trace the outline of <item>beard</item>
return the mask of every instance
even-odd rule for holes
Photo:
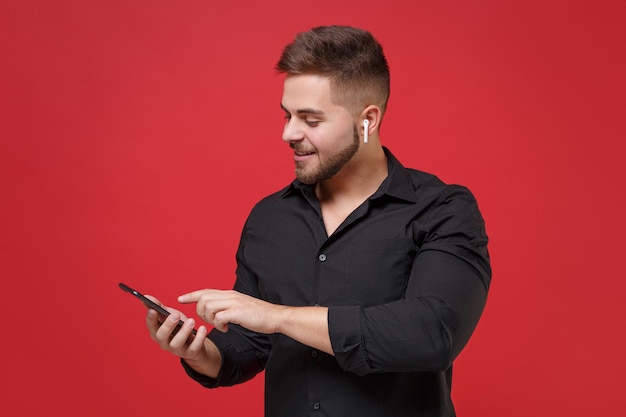
[[[335,154],[330,156],[325,159],[320,159],[318,166],[312,169],[307,170],[304,163],[300,162],[296,162],[296,176],[299,181],[305,184],[312,184],[332,178],[336,174],[344,167],[347,162],[351,160],[358,150],[360,141],[356,124],[354,124],[353,131],[353,141]]]

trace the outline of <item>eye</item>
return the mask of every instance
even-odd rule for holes
[[[305,120],[305,122],[308,126],[313,127],[317,127],[320,122],[321,121],[313,120]]]

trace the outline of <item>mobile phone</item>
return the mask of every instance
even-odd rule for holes
[[[166,310],[159,305],[155,303],[149,299],[139,292],[122,283],[119,283],[119,287],[124,291],[127,292],[141,300],[144,305],[150,308],[156,310],[160,314],[166,317],[170,315],[170,312]],[[184,323],[181,319],[176,327],[172,334],[175,335]],[[196,329],[193,329],[192,334],[195,335],[196,333]]]

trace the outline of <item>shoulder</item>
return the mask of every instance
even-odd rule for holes
[[[270,209],[277,206],[284,204],[286,199],[292,194],[297,191],[292,183],[279,190],[272,193],[266,196],[260,200],[254,205],[253,210],[263,210]]]
[[[248,216],[247,223],[254,222],[263,222],[265,223],[273,221],[273,219],[282,219],[286,213],[294,204],[292,196],[298,192],[298,190],[294,190],[292,183],[282,189],[272,193],[259,200],[252,208]]]
[[[386,154],[389,162],[389,176],[386,187],[384,191],[389,194],[397,197],[413,201],[427,206],[437,205],[443,201],[447,201],[453,199],[463,201],[475,201],[473,196],[467,187],[456,184],[448,184],[443,181],[437,176],[431,173],[404,166],[389,150],[385,149]]]
[[[463,185],[459,184],[452,184],[446,183],[433,174],[405,167],[405,171],[408,176],[413,187],[415,197],[419,201],[429,201],[436,205],[445,204],[449,203],[453,201],[459,204],[476,204],[476,200],[470,189]]]
[[[476,229],[479,234],[484,234],[484,220],[478,206],[477,200],[468,187],[458,184],[447,184],[434,174],[410,168],[402,168],[403,172],[407,181],[412,189],[411,195],[416,207],[421,213],[418,223],[426,230],[454,230],[458,231],[466,228]]]

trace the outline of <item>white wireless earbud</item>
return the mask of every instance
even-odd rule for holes
[[[368,142],[369,134],[369,121],[368,119],[364,119],[363,121],[364,133],[364,143],[366,143]]]

